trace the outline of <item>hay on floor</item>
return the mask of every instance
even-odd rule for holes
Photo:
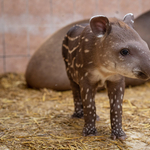
[[[97,132],[98,132],[97,136],[91,137],[83,137],[81,133],[84,123],[84,119],[72,119],[71,116],[74,110],[72,94],[71,91],[63,92],[57,92],[47,89],[43,89],[39,90],[27,88],[24,77],[23,75],[8,73],[10,74],[1,75],[0,78],[0,149],[13,149],[17,150],[24,149],[28,150],[33,149],[37,150],[42,149],[59,149],[72,150],[107,149],[122,149],[146,149],[150,148],[150,83],[147,83],[141,86],[126,89],[125,95],[123,103],[123,128],[129,138],[125,142],[121,142],[118,140],[113,141],[110,137],[109,103],[106,91],[102,91],[96,94],[96,101],[97,113],[100,117],[100,121],[96,121]]]

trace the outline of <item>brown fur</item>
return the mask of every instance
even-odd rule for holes
[[[122,128],[122,105],[125,85],[124,76],[134,78],[146,79],[150,78],[150,52],[148,47],[146,43],[142,40],[138,34],[133,28],[133,22],[134,18],[132,13],[125,15],[123,21],[112,19],[110,23],[108,18],[104,16],[95,16],[90,19],[90,25],[85,25],[85,29],[78,26],[73,27],[67,32],[67,36],[65,36],[62,46],[62,52],[64,60],[66,67],[66,71],[69,79],[73,94],[74,102],[75,109],[74,110],[73,117],[77,117],[79,118],[84,116],[85,124],[84,123],[83,134],[84,136],[91,135],[95,135],[96,133],[95,120],[96,122],[96,113],[95,96],[98,86],[102,87],[102,86],[106,85],[108,93],[110,104],[111,135],[113,139],[117,138],[121,140],[126,140],[126,135]]]

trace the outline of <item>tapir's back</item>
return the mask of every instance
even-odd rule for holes
[[[82,32],[84,29],[88,24],[89,23],[84,23],[80,24],[77,24],[71,28],[70,29],[67,33],[67,35],[71,37],[76,37],[70,41],[72,41],[76,40]]]
[[[62,47],[63,45],[63,56],[65,59],[69,59],[72,60],[73,58],[76,54],[76,53],[79,49],[79,43],[80,45],[79,41],[81,37],[82,36],[80,36],[83,31],[88,24],[86,23],[82,24],[77,24],[71,28],[70,29],[67,33],[64,39],[63,43]]]

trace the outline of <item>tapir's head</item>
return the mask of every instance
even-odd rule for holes
[[[109,72],[116,74],[120,74],[128,77],[133,78],[148,79],[150,76],[150,51],[148,47],[146,42],[142,40],[138,33],[133,29],[134,22],[134,18],[133,14],[129,13],[129,14],[125,15],[123,20],[122,21],[114,18],[108,19],[107,17],[103,16],[95,16],[90,19],[90,26],[92,31],[96,37],[97,47],[96,45],[96,50],[99,51],[99,59],[103,66],[102,65],[104,71]]]

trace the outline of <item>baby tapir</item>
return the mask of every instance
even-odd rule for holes
[[[62,48],[63,57],[65,62],[67,74],[69,78],[73,93],[75,110],[74,111],[73,117],[77,117],[79,118],[84,116],[85,124],[83,130],[83,134],[84,136],[96,134],[95,122],[97,117],[96,112],[95,101],[94,99],[98,86],[106,86],[108,91],[108,95],[110,103],[111,136],[114,140],[117,138],[124,141],[127,137],[122,128],[122,100],[123,102],[125,83],[124,78],[126,77],[143,79],[145,80],[150,77],[150,52],[148,47],[145,41],[143,41],[136,31],[133,29],[134,19],[134,15],[130,13],[124,16],[123,21],[115,18],[108,18],[104,16],[95,16],[90,19],[90,24],[86,24],[85,26],[78,25],[71,28],[68,32],[64,39],[63,43]]]

